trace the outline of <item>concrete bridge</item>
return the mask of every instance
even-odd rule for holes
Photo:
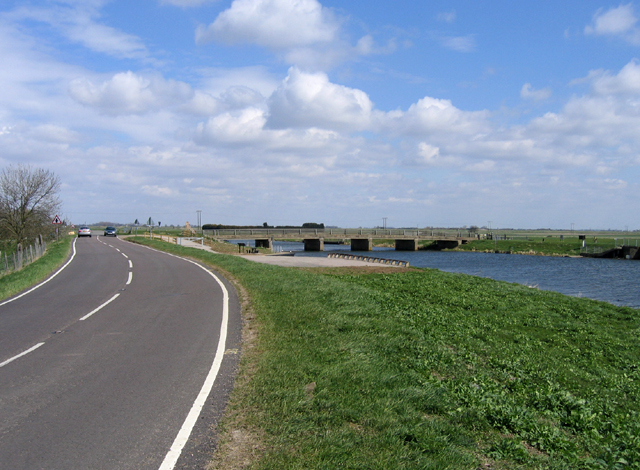
[[[203,231],[204,236],[216,239],[228,240],[239,239],[254,239],[257,247],[272,248],[273,239],[303,241],[305,251],[324,251],[325,244],[351,244],[351,251],[372,251],[374,239],[391,239],[395,241],[395,250],[400,251],[418,251],[419,241],[435,241],[438,249],[453,248],[477,239],[477,235],[468,232],[454,231],[438,231],[422,229],[308,229],[301,228],[290,229],[233,229],[207,230]]]

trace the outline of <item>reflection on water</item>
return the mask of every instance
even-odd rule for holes
[[[390,249],[374,249],[376,257],[408,261],[411,266],[437,269],[449,272],[457,272],[521,284],[541,289],[554,291],[573,296],[585,297],[640,309],[640,261],[584,258],[570,258],[465,252],[441,252],[433,251],[401,252]],[[284,251],[297,251],[296,256],[317,256],[326,257],[329,251],[351,250],[349,245],[325,245],[325,252],[304,252],[303,243],[275,242],[274,245]],[[354,252],[354,254],[371,254],[371,252]]]

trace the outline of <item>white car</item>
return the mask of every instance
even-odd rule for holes
[[[78,237],[82,237],[86,236],[91,237],[91,231],[89,227],[85,226],[81,226],[78,231]]]

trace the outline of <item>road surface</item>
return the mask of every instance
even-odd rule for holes
[[[240,312],[235,292],[228,282],[216,274],[190,261],[117,239],[94,236],[75,240],[73,260],[49,281],[27,294],[8,302],[0,302],[0,470],[43,469],[137,469],[202,468],[213,447],[211,427],[221,415],[237,363],[240,338]]]

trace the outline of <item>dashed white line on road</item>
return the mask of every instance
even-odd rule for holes
[[[0,364],[0,368],[29,353],[37,349],[46,343],[39,343],[37,344],[31,348],[13,357],[1,363]]]
[[[120,294],[116,294],[110,299],[80,319],[80,321],[84,321],[85,320],[103,308],[117,298]]]
[[[126,283],[126,285],[128,285],[132,282],[132,278],[133,274],[132,272],[127,273],[129,274],[128,279]]]

